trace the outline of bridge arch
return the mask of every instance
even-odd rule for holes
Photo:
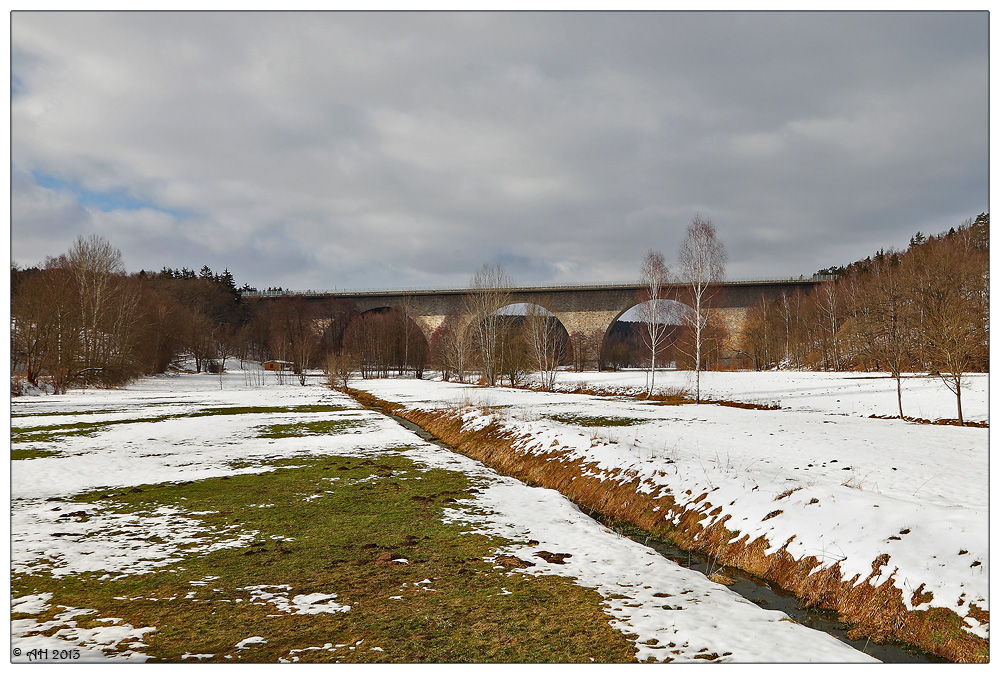
[[[643,300],[640,295],[631,306],[621,311],[607,327],[601,338],[600,366],[615,369],[622,367],[648,367],[651,355],[647,323],[654,309],[652,300]],[[691,322],[694,308],[675,299],[661,298],[658,315],[655,319],[658,336],[656,354],[657,367],[669,367],[678,360],[676,349]]]
[[[543,320],[551,320],[552,324],[549,328],[551,337],[555,343],[555,350],[564,354],[571,335],[557,314],[542,305],[531,302],[513,302],[506,305],[498,311],[504,315],[514,317],[524,317],[524,321],[535,316]]]
[[[394,369],[401,374],[412,369],[421,377],[428,362],[430,342],[421,325],[398,306],[374,306],[357,313],[345,329],[344,346],[360,357],[362,371],[383,375]]]
[[[509,316],[529,316],[533,308],[537,311],[539,315],[555,319],[558,323],[562,330],[566,330],[565,326],[557,314],[547,307],[542,304],[528,301],[509,302],[497,312]]]
[[[663,326],[664,336],[657,348],[657,367],[673,362],[682,369],[694,369],[696,311],[682,293],[669,298],[663,298],[665,306],[658,324]],[[735,346],[747,312],[747,308],[726,306],[716,307],[710,300],[708,305],[703,304],[705,314],[702,318],[702,342],[700,350],[703,369],[715,369],[720,365],[724,365],[735,355]],[[641,313],[641,308],[649,302],[638,302],[617,316],[608,327],[603,341],[606,352],[621,344],[625,344],[634,352],[628,355],[630,364],[635,365],[639,362],[646,368],[649,363],[649,348],[645,335],[645,318]],[[619,360],[623,357],[619,347],[615,355]]]
[[[508,289],[514,302],[528,302],[543,307],[554,315],[570,335],[577,332],[588,334],[598,329],[604,335],[619,317],[637,303],[643,286],[637,283],[517,287]],[[378,307],[406,304],[411,315],[428,341],[447,316],[461,313],[465,297],[471,290],[462,288],[434,289],[351,290],[342,291],[276,292],[246,293],[246,297],[251,300],[293,295],[319,300],[332,297],[351,301],[359,312]],[[762,299],[771,301],[799,289],[808,292],[831,277],[814,276],[794,279],[737,280],[715,284],[717,290],[711,304],[731,335],[739,334],[748,307]],[[685,287],[681,284],[670,284],[665,289],[665,295],[684,302]]]
[[[556,340],[562,343],[562,349],[569,340],[569,331],[560,319],[558,315],[542,305],[531,302],[510,302],[493,313],[514,322],[520,319],[527,320],[532,314],[532,306],[536,309],[539,318],[552,319],[557,336]],[[473,332],[476,327],[476,318],[472,316],[464,316],[464,322],[460,324],[462,329],[468,334],[470,338],[474,338]]]

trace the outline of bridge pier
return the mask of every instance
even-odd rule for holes
[[[437,328],[441,326],[446,318],[444,315],[418,315],[412,317],[414,321],[420,328],[425,337],[429,343],[433,334]]]

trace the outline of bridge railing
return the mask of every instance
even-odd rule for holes
[[[339,288],[320,290],[309,289],[304,291],[282,290],[248,291],[241,293],[246,297],[316,296],[337,295],[387,295],[437,293],[460,294],[468,293],[472,289],[448,286],[428,287],[388,288]],[[627,282],[566,284],[527,284],[509,288],[510,291],[557,290],[570,290],[596,288],[605,289],[629,289],[643,286],[640,281]],[[821,275],[817,275],[781,278],[746,278],[726,279],[721,283],[729,285],[781,284],[786,283],[813,283],[836,279],[834,275]]]

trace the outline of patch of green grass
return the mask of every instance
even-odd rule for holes
[[[112,410],[83,410],[56,412],[57,411],[25,413],[12,413],[10,418],[40,417],[45,416],[73,416],[112,413],[124,411],[120,409]]]
[[[67,437],[82,436],[90,436],[96,433],[106,426],[124,423],[133,423],[137,421],[149,421],[149,419],[136,420],[132,419],[125,420],[115,420],[103,422],[79,422],[71,424],[61,424],[46,426],[40,426],[20,428],[11,428],[11,443],[18,443],[34,442],[33,443],[58,441]]]
[[[963,633],[963,620],[953,612],[947,611],[940,608],[930,608],[928,614],[934,617],[933,623],[934,627],[929,636],[931,643],[937,645],[943,645],[950,641],[962,639]]]
[[[351,420],[336,419],[329,420],[306,422],[297,422],[285,424],[276,424],[263,427],[257,437],[266,438],[275,438],[298,437],[309,435],[325,435],[339,433],[349,428],[362,426],[363,422]]]
[[[587,427],[605,427],[628,426],[645,423],[646,420],[641,419],[617,417],[593,416],[566,414],[555,414],[548,417],[558,422]]]
[[[222,416],[248,414],[295,413],[338,412],[348,410],[344,406],[312,404],[314,405],[278,406],[271,407],[265,406],[251,407],[228,407],[208,408],[185,415],[177,415],[177,417],[185,417]]]
[[[94,609],[96,613],[76,618],[79,628],[106,626],[100,619],[119,618],[135,627],[156,627],[144,640],[144,651],[156,661],[179,662],[185,653],[212,654],[211,662],[343,661],[351,662],[590,662],[633,661],[634,647],[624,635],[610,628],[598,594],[558,577],[535,577],[496,568],[484,559],[506,540],[470,533],[468,525],[442,522],[444,508],[460,507],[453,501],[468,497],[473,483],[461,473],[420,467],[400,454],[387,454],[374,459],[332,456],[276,461],[274,472],[223,477],[181,484],[149,485],[115,494],[89,493],[76,500],[101,503],[101,512],[153,513],[163,506],[182,508],[206,527],[206,539],[225,537],[232,528],[257,533],[250,545],[189,556],[157,572],[111,579],[92,572],[54,578],[44,573],[13,575],[12,597],[51,591],[50,609],[38,615],[11,615],[44,622],[67,606]],[[263,588],[287,600],[312,593],[336,594],[335,602],[352,607],[346,612],[299,615],[285,612],[246,587],[290,585],[291,589]],[[267,641],[238,651],[234,645],[253,635]]]
[[[53,450],[41,449],[33,449],[11,448],[10,457],[12,461],[40,458],[57,455],[59,453]]]
[[[208,408],[185,414],[170,414],[151,417],[140,417],[110,420],[99,422],[82,422],[18,428],[11,428],[11,443],[17,443],[58,441],[68,437],[81,436],[91,436],[109,426],[136,423],[151,423],[179,419],[212,416],[225,416],[250,414],[340,412],[349,409],[341,406],[316,404],[278,407],[232,407]]]

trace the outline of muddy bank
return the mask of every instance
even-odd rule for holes
[[[783,547],[768,556],[771,543],[762,536],[753,539],[726,528],[727,517],[706,526],[707,516],[718,513],[709,493],[685,495],[693,498],[686,508],[676,504],[672,495],[658,486],[644,494],[639,479],[620,470],[602,471],[580,459],[571,460],[558,448],[540,455],[517,450],[518,437],[492,424],[478,430],[462,430],[462,421],[453,413],[446,411],[412,411],[357,390],[351,392],[358,400],[411,421],[463,453],[523,482],[558,490],[579,505],[614,520],[626,522],[675,543],[678,547],[708,555],[719,563],[742,569],[792,592],[807,605],[836,611],[844,621],[855,625],[849,634],[853,638],[869,638],[875,642],[894,640],[912,644],[928,652],[956,662],[988,662],[988,642],[962,630],[962,618],[948,609],[932,608],[926,611],[907,611],[901,591],[894,586],[891,578],[876,586],[871,583],[887,560],[875,559],[869,576],[844,579],[839,565],[822,567],[814,556],[795,560]],[[914,605],[921,603],[921,587],[910,598]],[[988,612],[980,611],[982,621],[988,621]]]

